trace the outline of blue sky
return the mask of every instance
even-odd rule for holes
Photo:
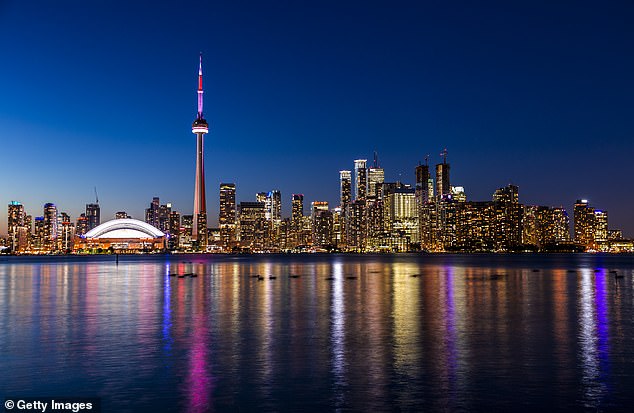
[[[610,211],[610,225],[634,237],[632,170],[634,111],[634,4],[630,2],[485,2],[239,2],[149,2],[97,1],[25,2],[0,0],[0,133],[2,137],[0,202],[21,201],[31,215],[41,215],[44,202],[53,202],[75,218],[94,197],[93,187],[97,186],[104,219],[123,209],[138,219],[155,195],[185,214],[192,212],[196,140],[190,129],[196,112],[196,80],[198,53],[204,54],[205,116],[212,129],[206,140],[207,207],[213,223],[217,222],[219,182],[236,182],[238,201],[253,200],[256,192],[281,189],[284,215],[289,215],[291,193],[304,193],[306,202],[324,200],[338,204],[338,170],[353,168],[353,159],[369,158],[376,149],[388,179],[413,183],[415,165],[429,153],[434,164],[447,146],[452,167],[452,184],[464,186],[469,200],[488,200],[495,189],[511,182],[519,186],[521,203],[565,206],[572,217],[571,207],[576,198],[588,198],[594,206]],[[6,233],[6,208],[0,208],[0,233]]]

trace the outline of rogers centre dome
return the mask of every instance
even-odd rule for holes
[[[84,235],[77,237],[75,243],[75,249],[89,250],[100,249],[110,249],[127,251],[132,252],[143,250],[161,250],[165,248],[166,235],[162,231],[147,223],[138,220],[126,218],[127,219],[117,219],[106,222],[96,227],[89,231]]]

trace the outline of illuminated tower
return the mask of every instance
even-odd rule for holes
[[[443,196],[451,193],[450,179],[449,176],[450,166],[447,162],[447,151],[445,148],[441,154],[443,157],[443,163],[436,165],[436,195],[440,200]]]
[[[204,167],[204,147],[203,142],[204,134],[208,133],[208,123],[203,117],[203,97],[202,74],[202,55],[201,53],[199,64],[197,97],[198,95],[198,109],[197,116],[192,125],[192,133],[197,134],[196,171],[195,180],[194,203],[192,230],[192,240],[197,240],[200,248],[205,249],[207,245],[207,224]]]

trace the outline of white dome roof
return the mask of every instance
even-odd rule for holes
[[[117,219],[105,222],[89,231],[83,236],[86,238],[100,238],[123,239],[132,239],[155,238],[163,237],[166,235],[155,227],[147,223],[133,219],[127,218],[125,219]]]

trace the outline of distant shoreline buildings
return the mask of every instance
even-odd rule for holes
[[[563,207],[520,204],[518,186],[510,185],[495,190],[490,201],[470,201],[463,187],[452,185],[447,152],[443,151],[441,163],[435,165],[433,176],[428,160],[414,168],[415,185],[398,182],[385,182],[385,174],[376,157],[371,167],[364,158],[353,161],[354,170],[339,170],[339,205],[332,207],[326,201],[313,201],[306,212],[304,194],[291,194],[291,217],[282,217],[282,195],[279,190],[255,193],[253,200],[237,202],[235,183],[220,183],[219,228],[205,228],[203,236],[194,237],[194,215],[182,215],[169,203],[161,204],[159,197],[153,198],[146,209],[144,223],[160,232],[161,236],[120,239],[87,240],[86,235],[102,225],[99,202],[88,203],[84,212],[73,222],[68,214],[59,210],[53,202],[44,204],[41,216],[29,216],[20,202],[12,201],[8,204],[8,237],[2,240],[8,252],[16,254],[121,253],[168,251],[184,252],[235,253],[339,252],[373,253],[418,252],[634,252],[634,241],[623,238],[621,231],[608,227],[608,212],[594,207],[586,200],[577,200],[574,206],[572,237],[569,215]],[[114,218],[121,221],[133,222],[125,211],[118,211]]]
[[[253,200],[236,202],[236,183],[220,183],[219,228],[208,228],[204,163],[204,135],[208,133],[208,124],[203,115],[202,59],[201,55],[198,74],[198,111],[191,130],[197,136],[193,215],[182,215],[169,203],[161,204],[158,197],[153,198],[145,213],[145,222],[133,220],[125,211],[116,212],[114,219],[102,224],[99,201],[87,204],[85,210],[74,222],[53,203],[45,203],[42,216],[29,216],[20,202],[11,201],[8,206],[8,237],[0,240],[3,251],[15,254],[53,254],[117,252],[124,253],[164,251],[224,253],[341,252],[533,252],[634,252],[634,241],[623,238],[620,230],[608,228],[608,211],[596,209],[585,200],[577,200],[573,210],[574,232],[571,239],[569,216],[563,207],[524,205],[519,202],[519,187],[511,185],[495,190],[490,201],[469,201],[463,187],[451,185],[450,165],[446,148],[440,155],[443,161],[434,166],[435,178],[430,170],[429,158],[414,168],[415,186],[401,182],[385,182],[385,171],[380,165],[375,151],[371,167],[364,158],[353,160],[354,170],[339,170],[339,204],[333,208],[325,201],[312,201],[306,215],[303,194],[291,194],[291,217],[282,218],[282,195],[279,190],[258,192]]]

